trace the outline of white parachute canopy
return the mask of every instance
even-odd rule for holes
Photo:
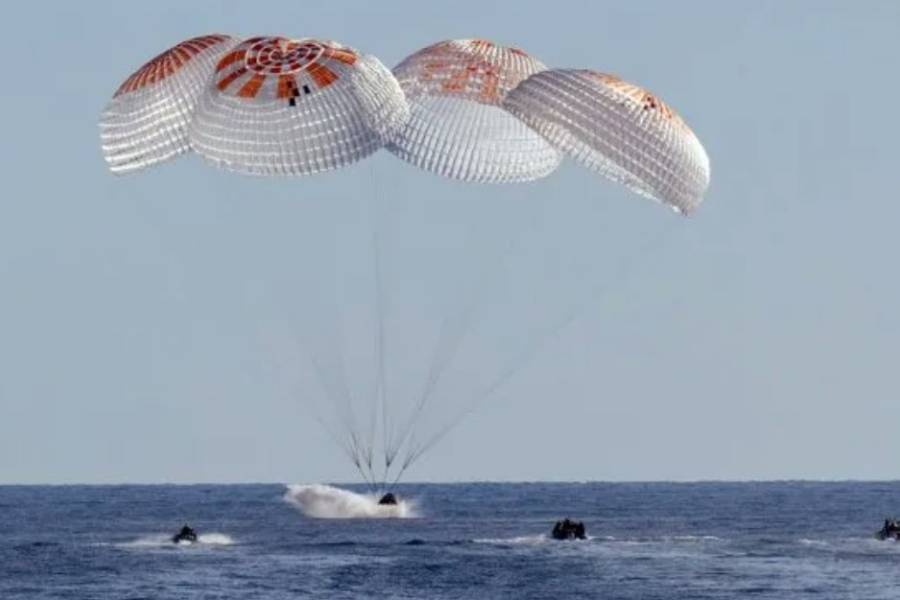
[[[710,173],[708,156],[696,136],[673,110],[649,92],[614,76],[587,70],[553,69],[534,74],[511,91],[503,101],[503,106],[572,158],[643,195],[657,200],[684,214],[691,213],[700,203],[709,183]]]
[[[390,72],[378,59],[332,41],[320,41],[308,38],[294,40],[281,37],[255,37],[247,40],[222,57],[216,68],[216,72],[200,101],[190,129],[191,144],[198,153],[215,164],[244,173],[266,175],[302,175],[339,168],[364,158],[383,146],[386,140],[407,121],[408,109],[403,94]]]
[[[540,135],[500,106],[507,93],[528,76],[546,69],[544,65],[521,50],[499,46],[485,40],[453,40],[438,43],[423,49],[404,59],[393,71],[410,104],[411,116],[406,126],[387,148],[397,156],[423,169],[449,177],[467,181],[493,183],[530,181],[551,174],[561,162],[561,154]]]
[[[215,69],[219,57],[238,41],[228,35],[214,34],[190,39],[172,47],[148,62],[126,80],[119,88],[103,113],[100,121],[102,150],[112,172],[125,173],[151,166],[190,150],[187,132],[194,108]]]

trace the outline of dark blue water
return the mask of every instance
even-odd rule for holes
[[[283,500],[284,487],[271,485],[205,486],[0,487],[0,599],[21,598],[354,598],[542,598],[565,595],[610,598],[767,598],[900,599],[900,542],[877,542],[872,535],[886,515],[900,512],[900,482],[889,483],[605,484],[437,484],[400,486],[400,494],[418,499],[420,518],[396,520],[319,520],[307,518]],[[555,520],[566,515],[584,520],[592,539],[584,542],[554,542],[545,537]],[[187,520],[205,535],[201,544],[174,547],[164,539]]]

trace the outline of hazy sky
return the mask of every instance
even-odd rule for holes
[[[0,482],[353,481],[354,470],[311,416],[310,400],[327,401],[311,363],[334,375],[341,355],[348,388],[361,405],[371,398],[373,374],[373,236],[381,248],[388,390],[395,407],[411,402],[423,385],[442,322],[461,339],[424,427],[438,427],[507,371],[513,375],[408,473],[412,480],[900,478],[900,397],[897,390],[900,290],[897,273],[900,176],[897,58],[900,53],[898,2],[484,2],[271,2],[16,3],[3,13],[8,67],[0,103],[4,189],[0,201]],[[184,38],[211,32],[324,36],[377,55],[390,67],[421,46],[447,38],[482,37],[524,48],[552,66],[597,68],[647,86],[673,105],[696,131],[712,159],[712,185],[702,209],[686,220],[571,164],[534,185],[503,187],[464,185],[423,173],[382,152],[355,167],[306,179],[254,179],[217,171],[193,156],[126,179],[109,175],[100,152],[96,121],[120,81],[149,58]]]

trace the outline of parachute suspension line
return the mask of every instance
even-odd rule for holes
[[[369,488],[373,491],[375,490],[374,482],[370,482],[370,477],[362,468],[359,462],[359,457],[354,447],[352,440],[348,439],[344,439],[336,433],[334,429],[323,417],[318,403],[314,400],[309,404],[312,404],[313,412],[313,417],[326,433],[332,441],[347,457],[354,465]],[[321,367],[315,359],[310,356],[309,359],[314,368],[315,374],[329,401],[336,405],[334,399],[334,393]],[[343,418],[342,420],[346,429],[346,423]],[[301,393],[296,394],[302,397]]]
[[[342,405],[341,398],[340,386],[329,373],[322,363],[319,357],[311,350],[313,346],[309,342],[306,335],[302,335],[296,324],[286,319],[284,329],[290,333],[289,337],[293,339],[313,368],[314,375],[327,400],[332,406],[337,408],[337,416],[345,430],[350,431],[354,429],[353,420],[349,408]],[[353,463],[360,471],[358,452],[351,441],[337,434],[334,429],[323,416],[323,412],[318,399],[318,394],[308,394],[296,393],[301,398],[306,397],[312,411],[312,415],[315,420],[329,436],[333,442]],[[359,472],[368,484],[370,479],[361,471]]]
[[[374,492],[377,488],[374,474],[371,469],[367,470],[363,468],[362,457],[363,454],[360,448],[359,438],[356,432],[351,432],[350,437],[352,446],[354,450],[353,455],[351,459],[365,481],[368,485],[370,490]]]
[[[335,389],[334,382],[328,377],[325,369],[317,358],[309,351],[309,347],[303,344],[301,337],[297,331],[289,324],[288,329],[293,332],[295,338],[299,342],[300,346],[307,348],[307,357],[313,367],[314,372],[319,383],[329,400],[335,406],[341,407],[339,392]],[[317,406],[315,409],[315,417],[319,422],[323,422],[320,411]],[[347,418],[344,412],[340,410],[340,416],[343,424],[347,426]],[[339,442],[339,445],[344,446],[344,444]],[[336,442],[337,437],[333,436]]]
[[[422,392],[417,403],[402,429],[400,439],[396,446],[396,452],[400,451],[414,433],[417,424],[430,400],[436,393],[442,377],[456,358],[463,341],[477,322],[475,317],[495,287],[491,284],[500,280],[495,275],[503,271],[503,267],[516,245],[521,241],[519,235],[515,234],[508,239],[506,247],[497,260],[486,268],[477,279],[470,298],[455,314],[446,315],[442,321],[437,343],[434,349],[427,377]],[[397,479],[410,464],[405,460],[402,470]]]
[[[338,365],[340,390],[344,405],[346,407],[344,420],[347,429],[353,442],[354,450],[360,461],[364,460],[364,452],[359,440],[360,432],[353,408],[353,397],[346,380],[346,375],[343,366],[343,362],[339,353],[339,363]],[[341,352],[340,347],[337,352]]]
[[[379,274],[377,265],[378,257],[378,206],[379,202],[378,189],[374,165],[371,161],[369,167],[371,196],[370,217],[372,232],[372,255],[375,262],[374,268],[375,272],[374,294],[375,294],[376,325],[374,329],[374,354],[378,363],[381,353],[381,317],[378,296]],[[374,453],[378,416],[378,407],[382,383],[379,371],[375,371],[372,401],[367,403],[369,407],[369,428],[367,442],[367,466],[372,473],[373,479],[377,480],[374,462]]]
[[[388,452],[388,444],[393,434],[388,403],[386,368],[386,336],[384,315],[385,311],[385,295],[382,278],[381,254],[379,240],[376,234],[373,240],[375,248],[374,258],[377,311],[378,315],[377,330],[378,341],[377,348],[378,390],[379,394],[378,401],[381,407],[383,443],[383,450],[385,454],[385,468],[383,480],[387,479],[389,470],[394,458],[393,454]]]
[[[330,424],[322,417],[320,408],[316,402],[312,400],[313,410],[313,417],[318,424],[328,435],[332,441],[352,462],[356,462],[353,450],[350,445],[344,441],[342,441]],[[330,396],[323,375],[316,367],[314,370],[321,386],[326,391],[326,396]],[[366,479],[365,474],[359,471],[365,481]],[[298,391],[297,395],[302,397],[302,394]],[[310,359],[315,367],[315,362]],[[282,370],[286,370],[285,366]]]
[[[472,302],[466,306],[456,315],[445,317],[441,325],[437,343],[433,351],[428,373],[420,396],[413,409],[400,430],[400,434],[392,449],[394,454],[398,453],[410,438],[429,401],[433,397],[446,370],[452,363],[461,344],[473,324],[473,316],[478,307],[477,302]]]
[[[342,442],[338,436],[332,436],[338,444],[347,453],[358,470],[362,470],[363,455],[358,441],[359,431],[353,409],[353,403],[347,380],[343,361],[341,328],[339,324],[339,316],[336,312],[330,319],[319,319],[320,323],[326,323],[326,329],[333,329],[330,335],[325,335],[324,339],[336,340],[332,348],[322,348],[317,354],[311,351],[312,346],[303,344],[299,331],[294,330],[295,337],[300,340],[301,346],[306,346],[309,358],[320,384],[335,409],[336,414],[343,428],[348,433]],[[336,281],[332,289],[333,297],[329,305],[333,307],[338,307]],[[370,478],[363,475],[363,479],[368,483]],[[329,354],[333,354],[333,360],[327,360]],[[326,368],[323,359],[328,363],[330,368]],[[315,286],[320,289],[327,286]]]
[[[329,384],[324,374],[324,370],[315,358],[311,356],[311,361],[323,387],[333,403],[338,409],[338,414],[345,431],[349,432],[345,441],[341,441],[339,436],[333,433],[329,427],[325,427],[333,439],[345,452],[363,477],[364,481],[372,487],[374,486],[364,472],[362,466],[362,457],[360,451],[356,429],[355,422],[352,416],[352,408],[349,407],[345,410],[341,410],[341,394],[333,389],[333,382]],[[316,419],[324,425],[324,420],[317,414]]]
[[[328,377],[326,370],[315,356],[311,356],[312,363],[323,385],[337,410],[337,414],[344,428],[348,433],[353,453],[359,461],[361,457],[358,442],[358,429],[353,411],[352,400],[348,389],[340,360],[336,368],[338,372],[334,377]]]
[[[392,481],[389,487],[394,487],[399,481],[405,473],[408,468],[414,461],[420,455],[407,453],[406,458],[402,461],[401,466],[395,477]]]
[[[317,418],[317,420],[326,430],[337,446],[341,448],[356,468],[363,480],[371,491],[375,490],[374,482],[370,480],[365,469],[363,468],[353,443],[345,443],[340,441],[338,436],[326,425],[322,419]]]
[[[407,453],[401,464],[401,467],[399,471],[391,484],[391,488],[398,483],[407,470],[424,452],[428,450],[431,446],[425,447],[416,441],[415,434],[413,434],[409,442]]]
[[[403,471],[433,447],[451,431],[466,417],[476,410],[485,400],[493,395],[509,381],[545,347],[573,322],[577,319],[586,308],[594,304],[591,300],[603,297],[614,285],[622,283],[631,273],[635,264],[654,249],[659,246],[677,230],[667,222],[634,254],[621,262],[615,274],[586,298],[583,302],[573,304],[563,317],[549,328],[522,352],[514,358],[495,380],[480,393],[474,396],[468,407],[423,443],[416,445],[410,445],[403,463]]]
[[[445,317],[442,321],[437,343],[433,351],[428,373],[420,396],[413,410],[402,429],[399,441],[395,447],[398,452],[412,433],[427,404],[438,388],[442,377],[446,370],[452,363],[461,344],[473,324],[473,317],[479,304],[477,298],[472,302],[467,304],[455,315]]]
[[[477,321],[473,318],[494,289],[494,284],[500,280],[499,274],[504,271],[504,266],[517,246],[521,244],[524,228],[516,228],[508,240],[504,251],[500,253],[498,259],[482,272],[475,285],[469,302],[465,303],[456,314],[447,315],[442,321],[438,344],[435,349],[423,392],[418,403],[406,424],[401,441],[398,445],[398,450],[402,448],[410,437],[414,438],[415,428],[430,398],[435,395],[442,376],[453,362],[465,338]],[[417,449],[417,445],[411,438],[406,454],[400,475],[420,456],[429,448]],[[452,320],[455,327],[449,327]]]
[[[313,417],[322,427],[333,441],[347,456],[357,469],[369,487],[375,489],[373,485],[361,467],[359,453],[354,441],[355,435],[352,426],[352,420],[346,411],[338,409],[338,415],[345,430],[350,431],[349,439],[342,439],[326,421],[321,415],[321,411],[315,402],[313,402]],[[318,359],[313,355],[308,353],[308,357],[318,381],[329,401],[336,407],[341,407],[340,394],[335,388],[335,382],[328,377],[326,371]],[[296,330],[293,335],[297,336]]]
[[[379,234],[379,222],[380,190],[373,165],[370,169],[372,196],[370,215],[372,231],[372,248],[374,279],[375,307],[375,399],[370,404],[370,430],[369,447],[370,453],[374,453],[376,430],[376,422],[380,413],[382,433],[382,449],[384,456],[383,472],[380,479],[382,487],[386,484],[390,468],[394,458],[389,449],[392,434],[387,390],[386,363],[386,334],[385,321],[386,303],[385,292],[383,284],[381,246]],[[373,467],[373,479],[378,480]]]
[[[335,340],[334,351],[336,378],[338,396],[342,401],[344,410],[341,418],[348,433],[354,457],[354,464],[362,471],[362,465],[366,463],[366,455],[364,447],[360,442],[361,430],[357,421],[354,409],[353,393],[348,383],[344,361],[343,342],[344,337],[343,314],[340,309],[337,280],[331,290],[333,295],[331,305],[337,308],[334,317],[335,332],[331,339]],[[371,478],[363,477],[374,488],[374,473],[370,473]]]

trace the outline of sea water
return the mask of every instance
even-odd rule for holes
[[[777,483],[500,483],[400,485],[394,491],[410,504],[399,518],[370,518],[315,518],[307,515],[294,487],[263,485],[0,487],[0,595],[2,599],[322,598],[543,598],[561,596],[636,599],[764,598],[781,599],[900,599],[900,542],[878,542],[873,536],[887,515],[900,512],[900,483]],[[590,538],[585,541],[554,542],[547,536],[556,520],[567,516],[584,521]],[[170,538],[187,521],[201,534],[197,543],[172,545]],[[322,506],[322,488],[313,495]],[[359,501],[341,496],[351,506]],[[360,487],[340,486],[361,493]]]

